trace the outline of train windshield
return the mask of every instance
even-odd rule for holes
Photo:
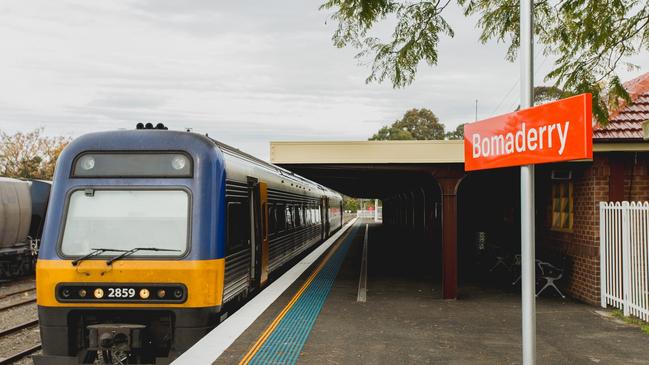
[[[139,247],[152,247],[166,249],[170,251],[139,251],[134,256],[180,256],[187,252],[189,232],[189,194],[182,190],[101,190],[88,189],[72,192],[70,198],[60,251],[66,256],[84,256],[94,248],[106,248],[122,250],[128,250]]]

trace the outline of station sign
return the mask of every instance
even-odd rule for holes
[[[583,159],[592,159],[592,101],[591,94],[582,94],[557,101],[468,124],[464,128],[465,171],[468,171]]]

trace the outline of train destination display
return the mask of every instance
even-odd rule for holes
[[[539,106],[491,118],[466,125],[464,131],[465,167],[466,171],[512,166],[592,158],[592,107],[590,94],[583,94]]]

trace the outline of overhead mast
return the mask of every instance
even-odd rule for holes
[[[521,275],[522,331],[522,356],[524,365],[534,365],[536,361],[536,314],[535,291],[535,215],[534,194],[535,186],[534,182],[535,170],[534,164],[521,166],[520,173],[521,203]],[[533,0],[520,0],[520,30],[519,37],[520,41],[521,89],[521,110],[533,106]]]

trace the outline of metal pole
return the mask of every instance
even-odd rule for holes
[[[378,222],[378,199],[375,199],[374,214],[374,221],[377,222]]]
[[[535,226],[534,185],[534,165],[521,166],[520,182],[521,186],[521,271],[522,333],[523,365],[534,365],[536,361],[536,319],[535,286]],[[520,0],[520,53],[521,75],[521,110],[533,106],[533,24],[532,0]]]

